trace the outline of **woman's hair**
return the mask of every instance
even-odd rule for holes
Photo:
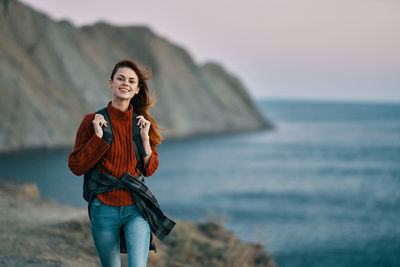
[[[152,118],[148,112],[149,109],[154,106],[155,102],[155,98],[153,94],[150,95],[148,87],[147,82],[152,76],[151,69],[148,68],[144,69],[140,69],[138,65],[130,59],[125,59],[118,62],[115,66],[111,74],[111,80],[113,80],[115,74],[119,68],[123,67],[127,67],[133,70],[137,75],[139,79],[138,84],[139,88],[139,92],[130,100],[130,102],[134,108],[134,111],[140,115],[142,115],[151,123],[149,133],[150,142],[151,146],[155,146],[160,144],[163,139],[159,132],[160,128],[156,121]]]

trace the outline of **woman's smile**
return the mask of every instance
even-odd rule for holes
[[[112,88],[113,98],[120,99],[117,101],[127,101],[133,98],[139,91],[139,84],[138,82],[139,78],[133,69],[126,67],[122,67],[117,69],[112,79],[109,80],[109,87]]]
[[[131,91],[129,89],[125,88],[119,88],[119,90],[123,93],[128,93]]]

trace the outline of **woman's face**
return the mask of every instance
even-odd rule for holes
[[[126,67],[120,67],[116,72],[113,78],[113,80],[109,80],[109,87],[112,88],[112,93],[114,97],[122,99],[130,99],[136,94],[139,92],[139,82],[138,77],[134,71],[130,68]]]

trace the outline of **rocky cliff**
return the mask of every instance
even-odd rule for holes
[[[161,127],[171,130],[163,134],[166,138],[243,131],[272,127],[271,123],[261,116],[240,80],[216,63],[196,64],[188,52],[183,48],[164,38],[153,33],[148,27],[138,26],[119,27],[100,22],[78,28],[67,21],[54,21],[46,15],[14,0],[0,0],[0,151],[37,147],[72,146],[77,129],[84,115],[105,106],[111,98],[111,92],[107,83],[112,69],[116,62],[125,58],[133,59],[141,65],[151,68],[153,74],[150,84],[150,92],[158,94],[158,103],[150,112],[159,122]]]
[[[94,245],[90,231],[90,224],[86,208],[77,208],[65,206],[51,200],[41,199],[36,186],[0,177],[0,266],[72,266],[76,267],[85,266],[101,266]],[[174,219],[177,223],[169,235],[161,241],[154,236],[158,252],[149,251],[148,267],[170,267],[187,266],[198,267],[205,266],[226,267],[247,267],[276,267],[275,263],[271,256],[265,252],[262,245],[242,242],[216,222],[209,222],[197,224]],[[127,266],[127,254],[121,254],[123,266]]]

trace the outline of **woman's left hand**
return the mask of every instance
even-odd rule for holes
[[[137,115],[138,120],[137,125],[139,125],[140,129],[140,134],[142,139],[145,138],[149,138],[149,133],[150,125],[151,125],[150,121],[146,120],[143,115],[139,115],[138,117]]]

